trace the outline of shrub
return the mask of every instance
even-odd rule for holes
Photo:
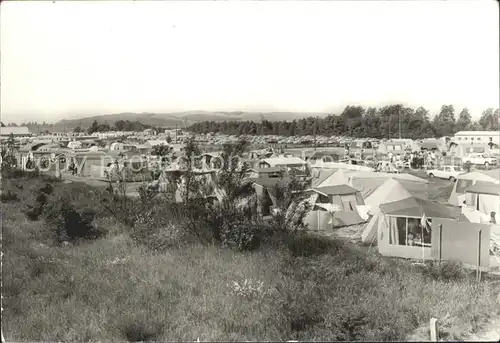
[[[439,263],[431,261],[423,266],[423,274],[433,279],[447,281],[457,281],[462,280],[466,278],[468,274],[466,270],[460,261],[455,261],[451,260]]]
[[[17,201],[19,201],[19,199],[18,195],[10,190],[5,191],[7,192],[2,192],[0,198],[2,202]]]
[[[48,223],[52,225],[54,230],[56,240],[60,243],[67,241],[75,242],[81,239],[86,239],[90,240],[102,237],[105,233],[105,231],[96,227],[93,223],[95,215],[95,211],[89,208],[76,209],[69,199],[66,197],[56,197],[52,199],[51,204],[45,207],[44,215]]]
[[[38,220],[44,211],[46,205],[49,197],[52,194],[54,190],[53,186],[49,183],[45,183],[44,185],[37,190],[35,199],[33,205],[27,204],[28,210],[26,211],[26,215],[29,219],[34,221]]]
[[[338,247],[338,242],[325,237],[314,236],[308,235],[298,235],[294,236],[290,235],[286,238],[286,247],[293,257],[308,257],[314,255],[319,255],[327,253],[331,253],[335,251]]]

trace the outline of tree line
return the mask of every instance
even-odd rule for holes
[[[346,135],[354,137],[387,138],[397,138],[401,132],[401,138],[422,139],[420,138],[451,136],[458,131],[471,130],[499,130],[500,109],[489,108],[483,111],[479,120],[473,121],[469,112],[468,108],[463,108],[457,116],[453,105],[443,105],[439,113],[431,119],[429,111],[422,106],[415,109],[397,104],[380,108],[357,106],[347,106],[340,115],[329,115],[325,117],[311,117],[290,121],[272,121],[264,120],[260,122],[250,121],[205,121],[192,124],[187,130],[197,133],[208,133],[212,132],[233,135],[269,135],[292,136],[321,135],[329,136],[334,135]]]
[[[100,123],[95,119],[89,128],[88,128],[87,132],[90,134],[97,132],[122,131],[130,131],[137,132],[142,131],[146,129],[152,129],[157,132],[159,132],[163,129],[159,127],[154,127],[150,125],[144,124],[139,121],[120,120],[116,121],[111,125],[107,123]],[[76,127],[73,132],[83,132],[82,127]]]

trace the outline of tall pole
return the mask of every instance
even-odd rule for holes
[[[391,124],[392,114],[390,114],[389,121],[389,131],[388,138],[390,141],[391,131]]]
[[[398,108],[399,125],[399,139],[401,139],[401,110],[402,109]]]
[[[316,137],[317,123],[317,119],[316,117],[313,128],[314,132],[314,151],[316,151]]]

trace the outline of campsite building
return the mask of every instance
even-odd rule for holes
[[[12,134],[15,138],[22,138],[31,137],[32,135],[29,131],[28,127],[1,127],[0,130],[0,136],[2,140],[8,139]]]
[[[478,143],[483,143],[487,144],[491,142],[492,144],[500,145],[500,136],[497,131],[460,131],[455,133],[453,141],[469,143],[471,142]]]
[[[496,184],[500,183],[500,169],[493,169],[491,170],[475,170],[475,171],[459,175],[458,176],[456,182],[454,183],[452,191],[448,201],[449,204],[456,206],[462,206],[465,200],[465,195],[467,188],[479,182],[480,183],[487,182]]]

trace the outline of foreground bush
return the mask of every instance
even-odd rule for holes
[[[76,341],[129,340],[192,341],[199,337],[204,341],[279,340],[401,340],[418,327],[427,324],[430,317],[441,319],[443,337],[454,339],[475,328],[492,313],[500,284],[490,281],[478,283],[466,277],[458,281],[431,280],[418,269],[402,261],[385,260],[345,243],[314,237],[288,238],[275,246],[264,245],[252,252],[239,252],[208,245],[193,244],[177,247],[173,244],[161,254],[138,245],[125,233],[79,245],[61,246],[39,243],[39,223],[26,220],[14,203],[9,203],[4,221],[3,297],[4,301],[3,331],[7,340]]]

